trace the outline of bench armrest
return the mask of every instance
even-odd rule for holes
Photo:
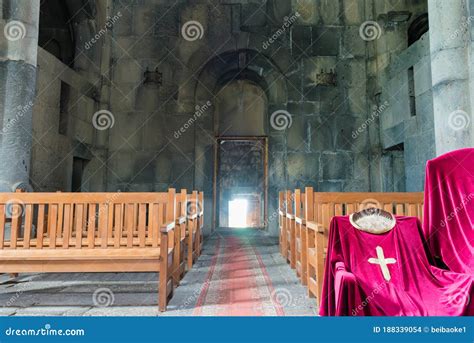
[[[305,225],[306,221],[304,218],[299,217],[295,217],[295,219],[296,223],[300,224]]]
[[[195,213],[191,215],[189,215],[186,217],[190,220],[194,220],[199,216],[197,215],[199,214]]]
[[[176,224],[182,224],[186,222],[187,218],[186,216],[182,216],[176,219]]]
[[[324,233],[324,229],[322,225],[313,221],[307,221],[306,224],[307,227],[312,230],[319,233]]]
[[[160,228],[160,231],[163,233],[167,233],[171,231],[175,228],[175,221],[163,224]]]

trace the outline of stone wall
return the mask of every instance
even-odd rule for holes
[[[97,156],[94,146],[97,131],[93,125],[92,118],[96,110],[97,103],[92,97],[95,87],[76,72],[66,66],[48,52],[39,47],[38,60],[37,87],[35,103],[33,109],[33,142],[30,181],[35,191],[71,191],[72,170],[74,157],[82,158],[89,161],[84,169],[82,191],[92,190],[97,191],[101,189],[101,168],[103,164]],[[66,96],[60,92],[67,92]]]
[[[429,33],[409,47],[407,33],[411,23],[420,16],[428,12],[427,1],[401,1],[393,2],[371,1],[367,11],[377,23],[379,35],[373,40],[368,42],[368,101],[372,109],[369,118],[377,118],[367,127],[370,133],[371,183],[371,191],[422,191],[424,182],[424,169],[427,160],[436,156],[433,147],[434,137],[433,110]],[[409,83],[410,67],[412,79]],[[415,109],[410,108],[410,100]]]
[[[115,126],[109,130],[109,171],[107,179],[108,189],[141,190],[164,190],[167,186],[205,189],[208,206],[207,219],[211,218],[214,137],[216,133],[214,124],[216,95],[225,83],[234,78],[244,79],[259,85],[266,94],[268,105],[265,127],[269,137],[269,215],[277,209],[277,192],[282,189],[309,186],[321,191],[369,191],[368,132],[361,132],[355,140],[352,135],[367,119],[366,86],[366,43],[359,35],[359,27],[364,20],[364,1],[297,1],[293,2],[273,1],[254,3],[234,1],[190,4],[186,3],[167,5],[148,0],[130,4],[114,0],[113,12],[124,14],[113,28],[111,110],[115,117]],[[202,37],[187,39],[181,28],[191,21],[198,22]],[[278,111],[288,111],[290,122],[283,129],[271,121],[271,115]],[[145,82],[147,70],[161,72],[161,84]],[[211,102],[205,112],[196,116],[197,107]],[[277,224],[270,223],[272,235],[277,232]],[[192,124],[188,129],[181,130],[191,120]]]
[[[34,110],[34,134],[37,139],[45,137],[43,144],[34,144],[32,178],[41,190],[69,190],[73,155],[88,159],[83,190],[164,191],[169,187],[205,190],[206,230],[211,228],[216,135],[226,135],[221,126],[231,125],[231,135],[259,133],[268,137],[269,234],[275,235],[278,231],[276,218],[278,191],[309,186],[318,191],[421,191],[425,161],[438,153],[433,146],[435,132],[431,35],[427,34],[412,46],[407,47],[407,29],[415,17],[428,11],[426,1],[330,0],[206,1],[187,2],[145,0],[127,1],[110,0],[111,6],[98,5],[96,19],[81,18],[76,29],[76,59],[72,70],[41,50],[39,54],[38,95]],[[60,90],[61,81],[71,87],[68,110],[69,128],[66,134],[58,133]],[[99,110],[110,111],[111,120],[105,130],[94,128],[94,115]],[[238,95],[230,91],[233,79],[252,87],[238,87]],[[375,36],[363,30],[369,21],[375,26]],[[416,105],[416,116],[410,108],[410,94]],[[236,117],[236,113],[242,114],[241,120],[227,120],[226,115]],[[408,82],[410,67],[413,67],[413,82]]]
[[[386,68],[381,76],[382,91],[381,96],[382,102],[386,102],[391,105],[382,114],[380,118],[381,130],[381,143],[383,149],[389,149],[394,146],[403,144],[402,154],[404,162],[404,169],[397,173],[403,180],[406,187],[390,189],[390,180],[386,180],[382,188],[385,192],[389,190],[410,191],[423,191],[426,161],[435,157],[434,132],[433,103],[431,76],[431,60],[429,50],[429,33],[425,33],[423,37],[407,49],[397,55],[396,60]],[[411,114],[410,103],[408,72],[413,67],[415,104],[416,110],[415,115]]]

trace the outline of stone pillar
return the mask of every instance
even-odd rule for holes
[[[472,32],[474,0],[429,0],[428,4],[430,28],[430,41],[433,94],[435,136],[435,149],[438,156],[444,153],[457,149],[474,146],[473,99],[473,80],[472,76],[474,59],[473,55]]]
[[[40,1],[22,0],[0,0],[0,131],[0,192],[10,192],[18,188],[29,189],[29,178],[32,141],[32,114],[36,85],[36,66],[38,39]]]

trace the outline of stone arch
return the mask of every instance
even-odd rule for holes
[[[244,79],[234,79],[224,83],[216,95],[214,130],[216,136],[265,136],[268,134],[265,122],[268,107],[267,98],[261,86],[245,77]]]
[[[243,49],[241,50],[225,52],[209,60],[201,69],[193,85],[195,87],[193,92],[195,103],[198,104],[203,101],[207,101],[214,96],[216,91],[226,79],[238,78],[240,79],[247,78],[260,86],[264,91],[268,98],[269,104],[276,105],[286,105],[287,99],[287,90],[286,79],[283,73],[277,65],[268,57],[257,51],[249,49]]]
[[[207,203],[213,204],[213,178],[208,176],[213,175],[215,134],[214,129],[215,109],[215,96],[224,85],[236,79],[249,81],[261,88],[267,100],[267,107],[265,122],[265,131],[268,136],[281,135],[282,131],[274,131],[269,124],[270,114],[277,110],[287,110],[287,80],[284,72],[273,60],[261,52],[253,49],[241,49],[239,50],[227,51],[201,62],[205,55],[202,50],[196,53],[200,58],[191,58],[188,69],[197,70],[192,67],[201,63],[202,67],[194,80],[186,85],[187,89],[185,92],[187,96],[192,96],[188,104],[191,109],[201,107],[210,102],[214,105],[196,122],[195,141],[195,154],[196,158],[195,173],[195,186],[204,190]],[[206,218],[212,218],[212,206],[208,206]],[[273,145],[271,138],[268,145],[271,152]],[[276,196],[273,191],[269,190],[269,197]],[[273,210],[274,204],[269,204],[269,211]]]
[[[96,23],[97,15],[104,11],[98,9],[99,5],[89,0],[41,0],[40,11],[39,34],[38,44],[68,66],[86,70],[90,64],[94,64],[97,61],[93,50],[89,51],[85,47],[85,43],[89,41],[95,36],[97,24]],[[89,60],[86,64],[79,56],[82,54],[86,54]]]
[[[412,45],[415,42],[420,39],[423,35],[425,33],[429,30],[429,22],[428,13],[423,13],[414,19],[410,25],[407,32],[408,42],[408,46]]]

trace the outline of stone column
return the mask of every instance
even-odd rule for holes
[[[474,0],[429,0],[428,4],[430,27],[430,47],[431,53],[435,138],[436,156],[453,150],[474,146],[473,119],[473,80],[471,76],[473,71],[473,55],[472,32]]]
[[[0,131],[0,192],[11,192],[18,188],[29,189],[29,178],[32,141],[32,112],[35,95],[36,83],[36,67],[38,39],[40,1],[22,0],[0,0]]]

